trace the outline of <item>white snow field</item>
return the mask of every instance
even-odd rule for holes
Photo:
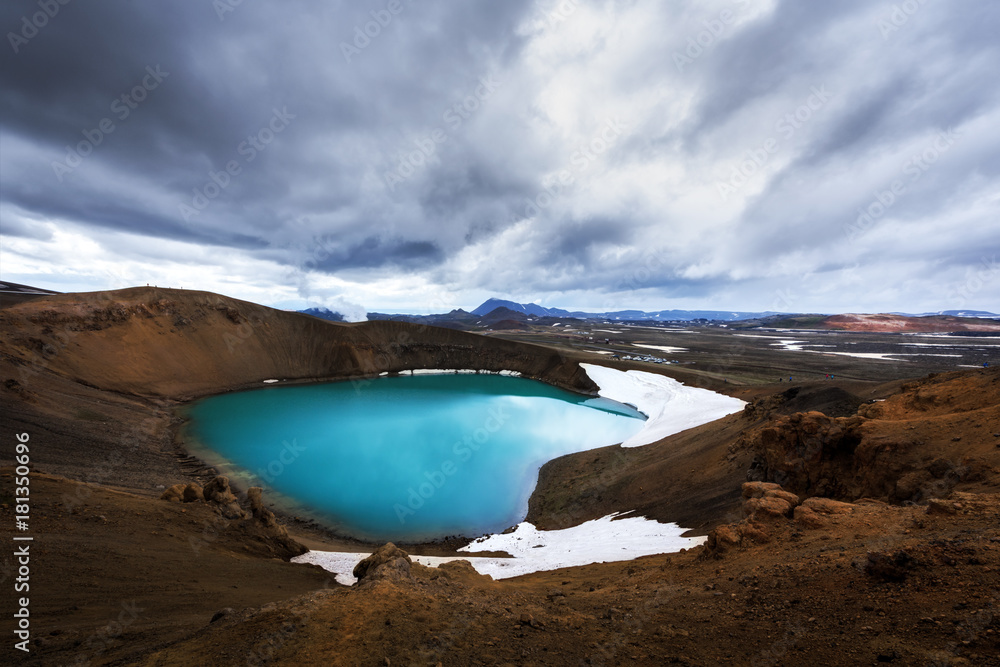
[[[648,417],[643,429],[623,443],[622,447],[638,447],[656,442],[670,435],[716,420],[743,409],[746,402],[705,389],[689,387],[672,378],[650,372],[630,370],[625,371],[583,362],[581,366],[599,387],[600,396],[633,406]]]
[[[688,348],[668,346],[647,345],[645,344],[632,343],[633,346],[636,347],[648,349],[652,349],[662,351],[669,353],[673,353],[684,352],[688,351]]]
[[[528,522],[520,523],[514,532],[479,538],[459,551],[501,551],[511,554],[513,558],[410,556],[413,561],[432,567],[454,560],[468,560],[478,572],[498,579],[509,578],[531,573],[594,563],[625,561],[648,555],[670,553],[702,544],[706,537],[685,538],[680,535],[687,530],[674,524],[663,524],[640,517],[616,519],[618,515],[612,514],[571,528],[551,531],[540,531]],[[297,563],[316,564],[335,574],[337,582],[346,585],[357,583],[352,573],[355,565],[370,554],[364,553],[311,551],[292,560]]]

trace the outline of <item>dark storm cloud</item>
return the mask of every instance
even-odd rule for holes
[[[1000,7],[991,2],[899,3],[725,0],[660,3],[585,0],[452,3],[410,0],[249,2],[69,2],[33,32],[27,27],[41,7],[36,1],[6,2],[0,9],[5,44],[0,49],[0,224],[21,255],[66,262],[74,254],[57,230],[92,236],[109,264],[135,253],[136,239],[169,241],[144,260],[183,263],[202,245],[218,271],[243,271],[230,279],[330,293],[382,280],[463,295],[467,290],[511,296],[572,294],[578,306],[613,295],[653,301],[620,305],[653,309],[687,297],[706,307],[766,308],[774,292],[809,271],[851,287],[860,275],[880,277],[917,301],[938,289],[927,276],[940,269],[940,294],[998,244],[989,232],[1000,173],[1000,89],[992,81],[1000,65]],[[906,163],[952,129],[960,137],[913,180]],[[897,178],[907,186],[880,215],[853,236],[849,228]],[[724,197],[719,188],[770,138],[777,147]],[[817,90],[830,91],[803,121],[781,127],[774,122],[799,112]],[[613,142],[599,139],[610,121],[627,128]],[[552,189],[561,174],[572,183]]]
[[[331,239],[322,239],[321,244],[331,248],[331,252],[320,251],[310,265],[314,264],[317,269],[332,272],[348,269],[369,268],[389,265],[406,269],[411,269],[425,266],[441,259],[441,250],[435,244],[428,242],[401,241],[397,240],[387,241],[374,237],[368,237],[359,243],[345,247]]]
[[[212,227],[230,227],[236,217],[245,231],[265,235],[278,222],[335,207],[362,196],[357,183],[372,156],[367,152],[384,148],[388,134],[405,136],[412,125],[441,108],[447,96],[488,67],[480,58],[489,50],[500,62],[517,48],[506,36],[522,2],[472,11],[404,1],[402,13],[347,64],[340,44],[354,42],[353,28],[372,21],[371,11],[384,15],[385,3],[343,4],[285,3],[280,8],[237,6],[220,19],[211,2],[186,2],[169,6],[137,3],[69,4],[61,9],[18,53],[4,52],[1,105],[5,133],[34,144],[38,151],[33,177],[50,181],[45,188],[20,188],[16,178],[7,179],[11,202],[32,211],[76,218],[87,223],[186,241],[231,240],[235,247],[261,243],[254,233],[227,233]],[[106,202],[106,181],[89,175],[97,164],[112,173],[138,174],[159,202]],[[96,134],[102,118],[115,126],[60,184],[50,162],[66,162],[67,150]],[[274,109],[286,110],[293,118],[286,132],[250,159],[246,139],[265,129]],[[215,192],[211,176],[235,160],[241,170],[203,210],[185,220],[179,206]],[[149,66],[161,68],[167,75],[134,109],[118,99],[140,84]],[[2,25],[16,28],[22,14],[36,8],[33,3],[9,3],[3,7]],[[452,202],[452,210],[438,197],[434,213],[449,216],[462,201]],[[361,140],[354,153],[339,141]],[[362,265],[378,263],[376,255],[366,252]],[[386,261],[396,262],[397,250],[387,250]],[[304,204],[299,208],[287,204],[292,196]],[[128,109],[124,120],[113,112]],[[319,189],[299,198],[302,189]]]

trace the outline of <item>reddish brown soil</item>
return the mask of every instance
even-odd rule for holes
[[[885,314],[844,314],[829,317],[822,321],[818,328],[852,331],[893,332],[916,332],[931,333],[963,331],[968,332],[1000,332],[1000,324],[994,321],[971,318],[963,318],[951,316],[935,316],[913,317]]]
[[[340,588],[320,569],[276,560],[273,543],[245,524],[221,523],[210,504],[161,502],[158,488],[212,474],[174,449],[172,407],[182,398],[255,384],[267,378],[350,377],[385,370],[484,360],[569,386],[582,385],[574,362],[556,352],[468,334],[395,323],[341,326],[200,293],[151,290],[45,297],[1,310],[0,367],[7,434],[28,430],[32,445],[32,650],[26,664],[105,664],[580,665],[747,665],[1000,665],[1000,439],[998,371],[971,371],[888,385],[839,382],[791,387],[719,387],[752,403],[745,412],[632,451],[606,447],[547,464],[532,504],[532,517],[543,526],[569,525],[616,510],[632,510],[712,533],[712,547],[493,582],[457,566],[434,571],[413,565],[412,577]],[[784,483],[802,497],[829,495],[854,503],[826,518],[782,510],[766,517],[740,498],[747,477]],[[296,529],[290,535],[317,549],[359,548]],[[12,525],[11,479],[5,470],[0,523]],[[6,664],[26,658],[4,643],[0,658]],[[0,560],[7,586],[14,571],[10,554]],[[251,335],[232,341],[248,322]]]

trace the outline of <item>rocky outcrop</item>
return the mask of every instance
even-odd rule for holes
[[[182,497],[183,502],[190,502],[203,501],[204,499],[203,490],[201,486],[194,482],[190,482],[183,488]]]
[[[751,436],[751,448],[758,454],[750,472],[764,481],[771,481],[805,495],[838,496],[848,492],[844,480],[854,476],[844,473],[853,470],[855,451],[862,440],[861,427],[865,419],[859,417],[843,418],[831,418],[820,412],[804,412],[777,419]]]
[[[731,548],[769,542],[772,536],[773,528],[787,523],[788,519],[799,504],[798,496],[782,489],[780,485],[763,482],[749,482],[742,485],[742,496],[744,500],[742,507],[743,519],[736,523],[720,526],[709,532],[706,542],[706,553],[715,557],[720,557]]]
[[[222,515],[228,519],[235,519],[244,518],[248,515],[242,508],[238,502],[236,495],[231,490],[228,477],[224,476],[218,476],[205,485],[203,492],[204,500],[215,504]]]
[[[305,553],[306,548],[290,537],[286,528],[278,522],[273,512],[264,505],[261,487],[252,487],[247,490],[243,506],[230,486],[227,476],[217,476],[202,487],[195,482],[174,485],[162,492],[161,499],[171,502],[195,503],[200,502],[210,505],[219,516],[214,525],[239,535],[258,546],[262,546],[273,555],[291,557]]]
[[[816,529],[825,527],[830,523],[830,519],[838,515],[849,514],[855,509],[852,504],[837,501],[826,498],[813,497],[806,500],[800,506],[795,508],[794,513],[795,520],[802,528]]]
[[[794,386],[782,392],[759,398],[747,403],[742,414],[751,422],[778,416],[785,416],[800,412],[817,411],[831,417],[846,417],[853,416],[864,402],[861,398],[838,387],[808,387]]]
[[[263,525],[269,527],[274,527],[279,525],[276,520],[274,514],[264,506],[262,496],[262,487],[250,487],[247,492],[247,498],[250,510],[254,518]]]
[[[968,490],[994,475],[1000,456],[991,436],[1000,420],[1000,374],[987,370],[970,373],[937,375],[903,385],[901,392],[862,406],[850,417],[832,417],[816,410],[775,417],[745,433],[732,451],[749,451],[754,456],[746,476],[750,480],[776,483],[803,497],[817,496],[847,501],[868,497],[891,503],[926,503],[929,499],[946,497],[954,491]],[[760,401],[756,408],[748,406],[747,411],[757,417],[769,407]],[[786,393],[766,399],[773,402],[781,397],[787,405]]]
[[[747,482],[742,488],[743,503],[742,507],[743,519],[738,522],[717,527],[707,535],[705,556],[719,558],[732,548],[750,546],[769,542],[789,527],[801,529],[823,529],[836,522],[836,516],[854,513],[855,505],[826,498],[814,497],[801,501],[798,496],[787,491],[777,484],[762,482]],[[790,526],[789,518],[794,518],[795,523]]]
[[[789,516],[800,501],[798,496],[783,489],[778,484],[761,482],[748,482],[742,486],[742,496],[745,500],[743,507],[744,516],[751,521],[765,521],[772,518],[784,518]]]
[[[221,504],[226,504],[236,501],[236,497],[231,490],[228,477],[224,476],[217,476],[204,486],[203,492],[204,500]]]
[[[412,563],[408,554],[390,542],[382,546],[355,566],[353,574],[358,580],[358,585],[381,581],[388,581],[399,582],[413,579],[410,572]]]
[[[202,487],[193,481],[187,484],[176,484],[166,489],[160,497],[163,500],[174,502],[182,502],[187,503],[205,500]]]
[[[183,502],[185,486],[184,484],[176,484],[166,489],[161,495],[159,499],[173,502]]]

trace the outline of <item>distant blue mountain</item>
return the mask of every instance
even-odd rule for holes
[[[525,305],[510,301],[491,298],[475,309],[470,312],[475,315],[482,316],[488,314],[497,308],[504,308],[529,315],[540,317],[570,317],[570,312],[556,308],[546,308],[533,303]]]
[[[712,311],[667,310],[650,312],[635,310],[627,310],[599,313],[572,311],[556,308],[547,308],[534,304],[522,304],[510,301],[491,298],[471,312],[476,315],[483,316],[501,307],[536,317],[560,317],[586,319],[676,321],[688,321],[700,319],[720,321],[736,321],[754,319],[779,314],[770,311],[766,312]]]
[[[928,312],[918,314],[895,312],[889,314],[911,317],[942,316],[947,316],[969,318],[982,318],[987,319],[1000,318],[1000,314],[978,310],[944,310],[946,311]]]
[[[998,318],[1000,315],[986,311],[970,310],[947,310],[936,314],[951,316],[971,318]]]

